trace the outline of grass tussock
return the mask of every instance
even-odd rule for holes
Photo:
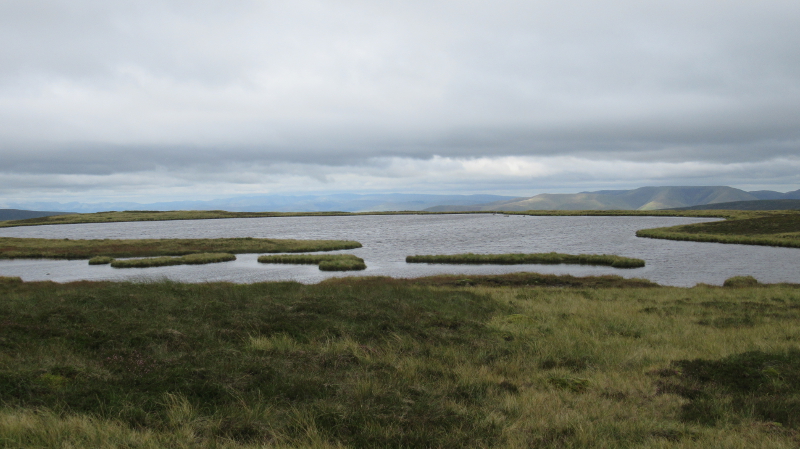
[[[593,265],[604,265],[619,268],[636,268],[645,266],[644,260],[613,255],[602,255],[586,254],[574,255],[552,252],[548,253],[520,254],[516,253],[508,254],[475,254],[471,253],[448,255],[425,255],[407,256],[406,263],[468,264],[570,264]]]
[[[757,287],[634,288],[604,287],[600,280],[556,284],[553,277],[547,286],[456,286],[436,276],[419,281],[375,278],[343,279],[310,285],[287,282],[244,285],[159,283],[0,283],[0,433],[6,446],[69,447],[339,447],[368,448],[435,447],[439,448],[494,447],[793,448],[800,442],[800,353],[800,286],[763,284]]]
[[[790,214],[783,210],[782,213],[770,213],[754,217],[750,216],[718,222],[702,223],[661,228],[645,229],[637,231],[636,235],[640,237],[690,241],[787,247],[800,248],[800,212]]]
[[[111,267],[116,268],[139,268],[156,267],[178,265],[192,265],[217,263],[236,260],[236,256],[232,254],[222,253],[200,253],[177,257],[163,257],[134,259],[114,260],[110,262]]]
[[[268,255],[259,257],[257,262],[264,263],[291,264],[313,264],[318,265],[320,270],[325,271],[358,271],[366,269],[366,265],[363,259],[350,254],[335,254],[333,255]]]
[[[723,284],[724,287],[751,287],[759,285],[758,280],[752,276],[735,276],[725,280]]]
[[[89,259],[88,264],[91,265],[100,265],[109,264],[115,260],[113,257],[103,256],[96,256]]]
[[[274,239],[249,238],[185,239],[108,239],[86,240],[23,238],[0,238],[0,259],[34,258],[63,259],[90,259],[96,256],[104,256],[114,258],[166,256],[181,256],[200,253],[228,253],[232,254],[253,253],[301,252],[327,251],[360,248],[361,243],[353,241]]]

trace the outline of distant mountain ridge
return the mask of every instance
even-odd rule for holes
[[[424,210],[434,212],[475,210],[480,211],[568,210],[649,210],[668,209],[710,204],[760,200],[765,199],[800,199],[800,190],[785,193],[769,191],[748,192],[743,190],[725,186],[669,186],[667,187],[645,187],[629,190],[609,190],[568,194],[540,194],[532,197],[470,206],[446,205],[429,208]]]

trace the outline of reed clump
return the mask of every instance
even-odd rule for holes
[[[6,238],[0,238],[0,259],[37,258],[60,259],[90,259],[96,256],[105,256],[115,258],[166,256],[180,256],[199,253],[228,253],[232,254],[253,253],[271,253],[329,251],[360,248],[361,244],[355,241],[323,240],[268,239],[247,237],[243,238],[191,239],[106,239],[84,240],[25,238]]]
[[[631,288],[604,280],[547,277],[544,286],[479,283],[475,286],[450,284],[440,277],[423,279],[345,278],[313,285],[285,282],[239,285],[227,283],[187,284],[166,281],[142,283],[82,282],[63,284],[48,282],[0,282],[0,433],[4,447],[43,447],[398,448],[529,447],[760,448],[795,448],[800,438],[800,312],[800,285],[761,285],[757,287]]]
[[[366,265],[363,259],[350,254],[336,254],[332,255],[267,255],[258,257],[258,262],[263,263],[290,264],[313,264],[318,266],[321,271],[358,271],[366,269]]]
[[[604,255],[586,254],[574,255],[552,252],[548,253],[541,253],[523,254],[519,253],[503,254],[475,254],[471,253],[447,255],[425,255],[407,256],[406,263],[467,264],[570,264],[593,265],[604,265],[616,268],[637,268],[645,266],[644,260],[613,255]]]
[[[200,253],[177,257],[166,257],[148,258],[132,259],[114,260],[110,262],[111,267],[116,268],[141,268],[156,267],[178,265],[191,265],[217,263],[236,260],[236,256],[232,254],[222,253]]]

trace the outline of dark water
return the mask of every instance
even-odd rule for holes
[[[110,238],[203,238],[236,237],[358,240],[364,248],[342,252],[355,254],[364,259],[368,267],[366,271],[351,273],[326,273],[313,266],[258,264],[254,253],[237,255],[237,261],[198,266],[179,266],[138,269],[114,269],[108,266],[89,266],[86,261],[15,260],[0,262],[0,276],[21,276],[25,280],[51,280],[59,282],[94,280],[169,279],[188,282],[227,281],[242,283],[276,280],[294,280],[312,284],[328,277],[356,275],[383,275],[397,277],[416,277],[441,273],[482,274],[528,271],[547,273],[582,275],[618,274],[627,277],[647,278],[663,285],[690,286],[700,283],[719,284],[733,275],[752,275],[764,283],[800,282],[800,249],[673,241],[637,238],[634,232],[639,229],[709,221],[704,219],[653,217],[542,217],[477,214],[473,215],[440,215],[313,217],[295,217],[65,225],[0,229],[0,236],[85,239]],[[425,254],[543,252],[613,254],[644,259],[647,267],[626,270],[603,267],[563,265],[533,265],[489,266],[405,264],[406,255]]]

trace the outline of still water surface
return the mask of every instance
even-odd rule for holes
[[[611,274],[649,279],[663,285],[692,286],[698,283],[719,284],[731,276],[752,275],[763,283],[800,282],[800,249],[660,240],[637,238],[634,232],[639,229],[702,222],[708,219],[661,217],[545,217],[475,214],[471,215],[424,215],[261,218],[89,224],[28,227],[0,229],[0,236],[79,239],[192,238],[240,237],[357,240],[363,244],[363,248],[339,252],[354,254],[364,259],[368,267],[366,271],[345,273],[320,272],[316,266],[258,264],[256,254],[239,254],[236,261],[208,265],[159,267],[140,269],[114,269],[107,265],[89,266],[86,261],[18,260],[0,261],[0,276],[21,276],[25,281],[44,280],[63,282],[79,280],[138,280],[167,278],[187,282],[226,281],[241,283],[278,280],[293,280],[305,283],[315,283],[333,276],[369,276],[416,277],[442,273],[463,274],[492,274],[527,271],[581,276]],[[611,254],[644,259],[647,266],[636,269],[566,265],[526,265],[494,266],[405,264],[405,256],[420,254],[491,253],[530,253],[551,251],[574,254],[584,253]]]

